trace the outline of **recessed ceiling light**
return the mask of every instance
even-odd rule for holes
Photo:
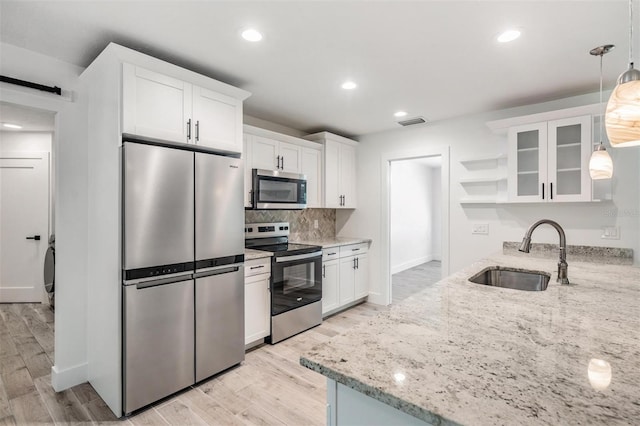
[[[343,83],[341,87],[346,90],[352,90],[356,88],[357,86],[357,84],[352,81],[347,81]]]
[[[3,123],[3,126],[7,128],[14,129],[22,129],[22,126],[15,124],[7,123]]]
[[[242,32],[242,36],[245,40],[253,42],[256,42],[261,40],[263,36],[260,32],[252,28],[248,29],[247,29]]]
[[[502,33],[497,37],[497,41],[501,43],[506,43],[515,40],[520,37],[521,33],[519,30],[507,30]]]
[[[398,111],[394,113],[394,116],[397,117],[403,117],[407,115],[407,112],[403,111]]]

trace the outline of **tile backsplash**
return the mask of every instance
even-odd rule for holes
[[[290,236],[291,240],[315,240],[331,238],[335,238],[336,222],[336,209],[316,209],[308,208],[301,210],[245,210],[245,223],[280,222],[289,222],[291,227],[290,230]],[[314,221],[318,220],[318,228],[314,229]]]

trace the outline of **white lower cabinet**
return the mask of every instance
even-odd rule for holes
[[[338,287],[339,283],[338,279],[339,275],[339,261],[336,259],[323,262],[323,266],[322,309],[323,314],[336,309],[339,305],[339,289]]]
[[[325,249],[323,256],[323,315],[334,313],[368,296],[369,267],[368,260],[368,243],[363,243]]]
[[[251,259],[245,263],[245,345],[255,342],[262,339],[270,334],[270,258]]]

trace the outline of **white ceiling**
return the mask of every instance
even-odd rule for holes
[[[598,90],[599,60],[588,53],[591,48],[610,42],[618,47],[604,58],[605,88],[613,88],[617,76],[628,67],[628,2],[624,0],[585,1],[194,1],[0,1],[0,40],[75,64],[85,68],[111,40],[253,92],[245,104],[245,113],[306,132],[329,130],[350,137],[398,128],[392,113],[400,110],[435,121],[473,113],[541,102]],[[509,44],[499,44],[493,39],[502,30],[513,26],[522,30],[522,38]],[[239,37],[240,31],[251,25],[265,34],[262,42],[250,44]],[[348,78],[359,84],[355,91],[344,91],[339,85]],[[640,50],[640,36],[634,41]]]

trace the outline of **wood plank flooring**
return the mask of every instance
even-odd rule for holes
[[[441,261],[430,261],[401,272],[392,275],[392,304],[396,304],[437,282],[441,280]]]
[[[42,424],[70,425],[97,424],[160,425],[325,425],[326,378],[299,365],[299,357],[301,353],[381,311],[389,308],[365,303],[325,319],[321,325],[275,345],[263,345],[250,351],[241,365],[157,403],[145,410],[124,419],[117,419],[90,385],[86,383],[58,393],[51,388],[50,368],[53,362],[53,312],[44,304],[0,304],[0,426]]]

